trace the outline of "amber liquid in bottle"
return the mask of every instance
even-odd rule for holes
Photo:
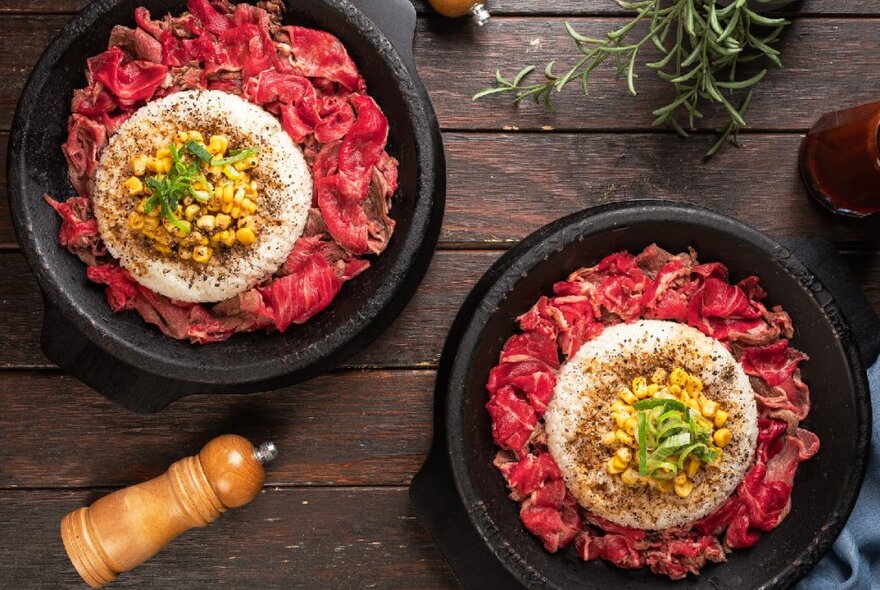
[[[880,211],[880,154],[878,148],[880,121],[880,101],[823,115],[810,130],[802,145],[800,161],[801,172],[808,191],[816,199],[834,212],[845,215],[861,217]]]

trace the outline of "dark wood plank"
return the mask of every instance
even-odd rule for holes
[[[138,416],[117,407],[73,379],[56,372],[0,372],[0,430],[3,442],[0,446],[0,488],[92,487],[130,485],[163,472],[172,461],[197,452],[210,438],[225,433],[238,433],[257,443],[272,439],[281,450],[268,475],[269,486],[379,485],[406,485],[421,465],[429,449],[432,433],[433,371],[349,371],[330,374],[271,394],[228,396],[194,396],[180,400],[156,415]]]
[[[614,15],[624,13],[612,0],[557,0],[537,4],[532,0],[489,0],[488,5],[492,12],[498,15],[525,14],[580,15]],[[789,9],[785,13],[820,15],[857,15],[878,14],[877,8],[869,3],[857,0],[805,0]],[[88,4],[88,0],[0,0],[0,12],[18,13],[23,12],[54,13],[66,13],[79,10]],[[412,0],[420,14],[429,14],[433,12],[427,0]]]
[[[705,164],[702,157],[712,139],[700,136],[685,140],[666,134],[499,134],[445,133],[445,144],[448,163],[447,209],[441,239],[447,247],[451,243],[505,248],[540,226],[566,214],[600,203],[641,198],[664,198],[696,202],[744,221],[774,235],[820,234],[850,246],[873,247],[880,245],[880,219],[853,221],[831,215],[808,199],[797,171],[797,158],[801,138],[795,134],[750,134],[742,137],[743,148],[726,150]],[[15,240],[5,195],[5,170],[0,169],[0,244],[13,245]],[[0,162],[5,158],[6,136],[0,135]]]
[[[446,334],[458,307],[479,277],[486,271],[500,253],[496,251],[447,252],[438,252],[424,282],[404,312],[377,341],[347,363],[347,367],[431,367],[436,366]],[[35,282],[23,258],[16,252],[0,252],[0,275],[6,278],[0,282],[0,358],[0,368],[51,367],[42,354],[39,343],[42,320],[42,301]]]
[[[147,563],[119,578],[113,588],[165,588],[291,589],[333,588],[341,590],[371,588],[419,590],[457,587],[451,573],[425,530],[421,527],[411,510],[405,488],[353,489],[266,489],[252,504],[228,512],[207,528],[188,532]],[[103,495],[107,490],[87,491],[0,491],[0,530],[4,530],[4,541],[0,546],[0,587],[33,589],[86,588],[68,562],[57,530],[62,515]]]
[[[624,85],[614,82],[611,68],[597,70],[592,99],[585,99],[575,87],[559,98],[556,112],[548,112],[532,104],[515,110],[503,97],[474,103],[469,99],[477,90],[491,82],[492,73],[499,67],[508,71],[530,62],[539,63],[559,57],[561,67],[574,53],[563,27],[563,18],[533,18],[497,18],[491,29],[476,32],[468,25],[439,18],[421,19],[416,40],[417,60],[443,126],[452,129],[501,129],[508,127],[539,130],[543,126],[564,129],[612,130],[650,128],[650,112],[668,98],[668,86],[645,70],[639,82],[640,98],[629,97]],[[877,19],[801,18],[787,31],[782,47],[786,71],[772,71],[762,85],[747,119],[755,129],[805,130],[823,111],[876,99],[871,85],[863,82],[874,78],[875,68],[873,56],[880,52],[880,37],[876,36]],[[36,25],[27,15],[4,15],[0,17],[0,30],[5,31],[0,44],[0,74],[5,82],[0,89],[0,129],[8,129],[17,99],[28,73],[54,33],[67,21],[64,15],[43,16]],[[584,33],[599,35],[621,19],[574,19]],[[823,63],[834,64],[819,71],[813,67],[819,54]],[[711,128],[721,119],[709,117],[705,124]]]

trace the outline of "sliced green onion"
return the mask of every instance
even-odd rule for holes
[[[210,165],[214,157],[204,146],[197,142],[191,140],[185,144],[185,147],[190,153],[203,162]]]
[[[218,159],[212,159],[211,164],[213,166],[224,166],[236,163],[257,154],[259,150],[258,146],[245,149],[232,151],[226,158]]]
[[[688,411],[687,406],[677,400],[664,398],[657,398],[653,399],[648,399],[637,401],[633,408],[640,410],[647,409],[652,409],[656,407],[665,406],[683,413]]]
[[[639,448],[639,474],[643,476],[648,475],[647,460],[647,412],[641,410],[638,414],[638,422],[637,427],[638,431],[637,435]]]

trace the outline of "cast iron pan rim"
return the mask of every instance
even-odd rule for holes
[[[498,285],[507,279],[522,276],[556,250],[584,235],[613,231],[616,227],[659,217],[706,224],[727,232],[732,237],[755,245],[777,261],[784,270],[795,277],[811,277],[821,290],[825,290],[800,261],[774,240],[739,221],[697,205],[659,200],[638,200],[600,205],[569,215],[539,229],[502,256],[485,274],[494,278],[475,310],[474,319],[482,313],[491,314],[509,291]],[[465,461],[468,451],[460,434],[465,418],[463,412],[466,381],[471,365],[470,351],[479,345],[485,323],[471,319],[462,332],[449,375],[446,421],[447,450],[457,490],[472,523],[483,540],[509,573],[526,586],[540,585],[559,590],[564,590],[544,577],[507,543],[487,512]],[[858,401],[855,407],[859,420],[854,432],[857,442],[857,454],[835,511],[807,548],[777,576],[763,584],[760,588],[786,588],[803,577],[819,560],[834,542],[845,524],[855,504],[865,474],[871,427],[870,396],[864,367],[850,328],[833,298],[823,307],[812,292],[805,288],[820,309],[834,317],[833,328],[849,363]],[[626,215],[623,219],[594,230],[605,218]],[[558,240],[559,234],[572,234]]]
[[[115,356],[124,362],[152,373],[180,375],[184,371],[190,377],[178,381],[210,385],[237,384],[236,391],[286,376],[297,371],[316,373],[315,363],[332,360],[340,362],[364,346],[376,332],[385,328],[397,314],[391,309],[398,300],[415,289],[406,287],[406,279],[418,279],[423,272],[418,268],[425,251],[432,251],[439,236],[439,219],[442,215],[444,198],[436,189],[443,186],[445,169],[435,116],[424,88],[416,82],[395,48],[364,14],[347,0],[324,0],[325,4],[358,29],[379,58],[393,73],[406,108],[405,116],[412,121],[415,158],[413,164],[417,166],[417,187],[410,231],[405,237],[400,253],[387,270],[389,279],[373,292],[372,299],[360,311],[301,354],[295,363],[288,363],[277,357],[258,359],[232,359],[225,365],[207,370],[157,352],[133,347],[125,337],[124,330],[114,329],[116,322],[103,325],[82,313],[65,292],[63,281],[58,280],[45,255],[45,247],[60,247],[55,240],[48,242],[35,236],[24,202],[29,197],[22,188],[25,166],[20,148],[29,128],[30,104],[44,87],[51,70],[73,41],[105,13],[115,8],[123,0],[100,0],[89,4],[72,18],[51,42],[29,76],[14,116],[7,164],[10,207],[16,234],[45,298],[93,344],[104,350],[112,349]],[[242,381],[243,369],[250,377]],[[281,337],[278,333],[263,337]]]

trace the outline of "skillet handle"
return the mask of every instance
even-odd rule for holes
[[[196,388],[175,382],[128,365],[96,346],[65,318],[55,305],[44,297],[44,318],[41,339],[41,346],[46,357],[66,372],[117,404],[131,411],[142,414],[157,412],[175,400],[196,392]]]
[[[413,53],[413,44],[417,20],[416,11],[410,0],[354,0],[356,7],[369,18],[391,43],[414,78],[418,78]]]

